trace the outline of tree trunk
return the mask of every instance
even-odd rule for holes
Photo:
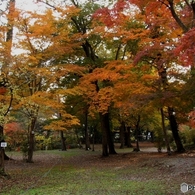
[[[124,137],[125,129],[125,125],[124,121],[121,122],[120,131],[120,145],[121,143],[120,148],[123,149],[124,147]]]
[[[5,167],[4,162],[4,150],[1,146],[1,145],[0,146],[0,175],[3,176],[5,175],[5,168],[4,165]],[[1,144],[1,143],[3,140],[3,126],[0,125],[0,144]]]
[[[131,136],[130,132],[131,126],[130,128],[128,125],[126,134],[125,139],[125,145],[129,148],[133,147],[132,146],[130,138],[130,134]]]
[[[4,150],[1,146],[0,148],[0,175],[3,176],[5,175],[5,171],[4,162]]]
[[[34,132],[32,131],[30,131],[29,136],[29,141],[28,152],[28,156],[27,161],[28,163],[32,163],[33,162],[33,158],[34,144]]]
[[[85,149],[87,150],[91,149],[90,148],[89,133],[88,132],[88,108],[87,106],[85,113]]]
[[[164,113],[163,108],[159,109],[161,110],[161,116],[162,124],[162,128],[164,135],[166,145],[167,149],[167,153],[170,154],[171,152],[171,151],[168,138],[167,135],[166,129],[165,126],[164,117]]]
[[[6,177],[8,176],[5,171],[5,160],[10,160],[10,159],[5,153],[5,151],[3,147],[1,147],[1,143],[4,142],[4,137],[3,139],[4,134],[3,131],[3,127],[4,126],[0,125],[0,176],[6,176]]]
[[[107,129],[107,134],[109,135],[107,135],[109,150],[109,154],[117,154],[115,150],[113,139],[112,134],[110,130],[110,129],[111,128]]]
[[[169,107],[168,106],[168,111],[169,121],[173,136],[177,149],[177,152],[181,153],[186,151],[185,150],[181,141],[181,139],[179,135],[178,125],[176,119],[173,108]]]
[[[139,114],[138,117],[137,122],[135,130],[136,144],[136,149],[135,147],[134,151],[138,151],[136,152],[140,151],[139,142],[139,125],[141,118]]]
[[[109,149],[109,154],[116,154],[115,148],[114,145],[113,138],[110,128],[110,122],[109,113],[105,113],[107,114],[104,114],[104,119],[106,120],[104,120],[106,128],[107,137],[107,141]]]
[[[93,130],[92,141],[92,151],[95,151],[95,130]]]
[[[101,125],[102,137],[102,155],[103,157],[107,157],[109,155],[108,150],[108,145],[107,132],[106,121],[107,119],[106,114],[99,113]]]
[[[67,150],[66,145],[66,141],[65,143],[66,139],[64,136],[64,132],[62,131],[60,131],[61,143],[61,149],[62,151],[66,151]]]
[[[34,144],[34,130],[36,121],[36,117],[33,117],[31,120],[31,122],[29,128],[29,140],[27,141],[29,141],[28,145],[29,143],[28,148],[28,156],[27,161],[28,163],[32,163],[33,162],[33,158]]]
[[[11,0],[7,1],[8,12],[7,19],[7,27],[6,38],[5,43],[6,41],[6,47],[7,45],[5,52],[6,52],[6,56],[4,56],[4,63],[2,63],[1,67],[1,71],[5,73],[8,73],[9,71],[9,66],[11,62],[11,54],[13,38],[14,19],[15,5],[15,0]]]
[[[168,107],[168,115],[169,121],[173,136],[174,140],[176,144],[177,150],[179,152],[183,152],[186,150],[183,147],[178,131],[178,125],[176,121],[175,115],[173,114],[174,109],[170,107]],[[157,60],[157,65],[159,76],[160,76],[163,89],[163,91],[166,91],[167,89],[167,84],[168,86],[167,79],[167,68],[164,66],[163,61],[161,58],[161,54],[159,54]],[[169,8],[172,9],[173,7],[173,1],[169,1],[171,7]],[[170,11],[175,11],[173,10],[172,10]]]
[[[15,10],[15,0],[10,0],[7,5],[8,7],[7,28],[8,27],[6,35],[6,40],[5,40],[7,44],[6,52],[6,56],[4,56],[5,61],[1,64],[1,69],[0,71],[5,73],[8,72],[8,68],[10,63],[11,55],[11,50],[13,38],[13,22],[14,20],[12,16]],[[4,161],[5,159],[9,159],[9,158],[5,153],[4,148],[1,147],[1,142],[5,141],[4,140],[3,135],[3,127],[4,126],[0,125],[0,175],[3,176],[8,176],[5,172],[5,168]],[[6,112],[7,113],[4,113],[3,117],[5,117],[9,111],[9,110],[11,106],[12,99],[11,97],[10,106]]]

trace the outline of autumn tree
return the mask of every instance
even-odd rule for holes
[[[177,70],[173,68],[175,63],[178,63],[172,56],[172,52],[176,44],[175,39],[181,34],[181,30],[174,25],[176,25],[175,21],[167,18],[172,18],[171,13],[167,14],[168,7],[160,1],[161,2],[153,1],[137,1],[131,0],[130,3],[136,6],[139,11],[137,12],[136,17],[142,20],[142,21],[145,26],[145,30],[141,33],[137,33],[138,36],[139,34],[141,39],[139,42],[139,51],[136,55],[134,59],[134,64],[137,64],[139,66],[143,64],[148,65],[154,70],[159,77],[156,81],[156,86],[159,92],[164,96],[172,94],[171,97],[177,99],[177,95],[172,91],[171,93],[172,86],[173,83],[178,83],[178,80],[174,82],[169,82],[168,77],[174,79],[176,75],[173,70]],[[171,127],[178,151],[183,151],[184,149],[180,139],[178,131],[178,127],[175,116],[171,114],[169,117]],[[168,110],[173,109],[174,106],[173,101],[168,101],[171,99],[169,98],[163,103],[158,106],[166,106]],[[174,120],[174,125],[172,124]]]
[[[23,112],[25,117],[29,119],[28,126],[28,157],[27,161],[32,162],[34,142],[35,125],[40,113],[45,113],[45,117],[50,117],[56,113],[56,112],[62,116],[64,116],[65,111],[58,111],[63,103],[58,101],[58,96],[65,96],[64,92],[66,88],[61,89],[61,91],[57,90],[58,88],[60,79],[66,76],[69,71],[72,72],[76,71],[76,67],[71,65],[67,62],[63,64],[59,62],[59,59],[66,56],[67,58],[72,52],[75,45],[77,45],[69,35],[69,30],[67,22],[62,24],[61,23],[62,18],[58,18],[54,16],[52,10],[47,10],[46,12],[41,14],[28,12],[20,15],[20,21],[17,25],[18,31],[16,35],[17,43],[17,48],[24,50],[18,54],[10,72],[12,72],[16,88],[15,90],[14,109]],[[55,124],[60,127],[60,120],[58,120],[59,125]],[[68,120],[67,123],[71,123]],[[65,24],[66,30],[64,28]],[[68,21],[68,18],[65,19]]]
[[[102,37],[106,44],[107,54],[109,57],[106,66],[100,71],[104,72],[104,75],[110,75],[107,77],[111,80],[113,90],[112,92],[111,101],[114,107],[118,109],[119,116],[122,129],[124,129],[124,123],[128,126],[128,117],[129,117],[136,113],[136,109],[141,112],[139,113],[144,112],[143,105],[149,103],[151,96],[152,88],[145,86],[142,77],[144,73],[145,66],[144,65],[139,69],[143,69],[140,71],[136,70],[133,64],[133,59],[138,51],[140,39],[139,35],[142,34],[143,35],[145,30],[142,22],[138,20],[135,20],[136,11],[129,12],[127,11],[131,9],[130,5],[125,5],[126,2],[120,1],[114,6],[113,10],[106,7],[96,12],[95,15],[98,19],[99,24],[103,25],[96,25],[95,28]],[[121,141],[123,136],[123,132],[121,132]],[[122,148],[124,143],[121,143]],[[138,113],[138,118],[140,117]]]
[[[0,68],[0,76],[1,94],[0,92],[1,99],[0,104],[1,102],[0,117],[0,143],[4,141],[4,124],[8,121],[7,118],[8,115],[12,104],[13,96],[13,87],[10,81],[9,76],[9,67],[11,66],[12,60],[11,52],[13,37],[13,35],[14,17],[17,16],[17,12],[15,8],[15,0],[11,0],[7,2],[5,10],[1,10],[2,18],[4,18],[5,23],[1,24],[0,43],[0,49],[1,53],[0,60],[1,67]],[[6,155],[5,156],[4,148],[0,146],[0,175],[7,176],[4,169],[4,159]]]
[[[92,20],[93,20],[92,16],[95,11],[99,8],[98,4],[91,2],[87,2],[81,6],[77,1],[70,1],[74,7],[80,10],[77,14],[71,16],[71,20],[72,20],[70,24],[73,28],[73,33],[80,34],[80,48],[77,49],[77,57],[78,61],[81,60],[82,64],[86,69],[85,74],[80,79],[80,85],[82,90],[84,94],[87,98],[83,98],[87,101],[87,106],[93,107],[93,98],[99,94],[99,97],[103,97],[99,89],[106,87],[108,83],[96,77],[92,80],[88,80],[88,76],[93,76],[98,70],[99,67],[104,66],[103,61],[106,59],[102,59],[98,51],[100,51],[99,46],[101,40],[99,36],[91,31],[92,27]],[[108,156],[108,147],[110,154],[115,154],[114,145],[111,136],[109,113],[108,106],[104,107],[104,110],[101,110],[100,106],[96,108],[99,113],[100,120],[102,132],[103,144],[103,156]],[[106,91],[107,87],[101,92]],[[44,2],[48,5],[50,3]],[[86,108],[86,114],[88,112]],[[86,80],[87,86],[85,83]],[[52,5],[49,6],[53,7]]]
[[[178,28],[179,26],[182,31],[182,35],[178,40],[175,51],[176,56],[180,59],[178,63],[185,67],[190,67],[190,76],[188,73],[187,76],[188,80],[185,80],[185,84],[183,88],[182,99],[187,103],[186,105],[192,104],[191,105],[191,107],[194,107],[194,101],[192,100],[194,96],[194,94],[191,87],[193,86],[194,74],[194,46],[192,43],[192,39],[194,39],[194,31],[195,23],[194,25],[195,11],[195,2],[193,1],[184,1],[180,2],[174,1],[161,1],[161,3],[165,5],[167,7],[176,23]],[[177,127],[179,127],[178,126],[173,119],[171,125]],[[169,108],[169,113],[173,113],[173,108]],[[169,116],[173,118],[172,114]]]

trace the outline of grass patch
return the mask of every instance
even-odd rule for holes
[[[66,152],[60,151],[39,151],[35,152],[35,163],[30,164],[28,163],[24,163],[19,167],[16,166],[14,169],[10,170],[10,174],[12,177],[11,181],[6,180],[2,181],[6,183],[7,187],[4,187],[1,194],[6,195],[80,195],[155,195],[179,194],[179,186],[173,184],[169,187],[165,177],[161,177],[157,174],[154,178],[156,167],[146,166],[137,167],[136,162],[134,165],[122,166],[117,160],[117,163],[111,166],[106,166],[104,162],[110,163],[108,158],[105,160],[99,160],[100,166],[95,166],[89,161],[89,166],[78,166],[79,162],[75,166],[74,161],[68,161],[72,158],[82,161],[82,157],[87,158],[87,155],[100,155],[100,151],[94,152],[89,152],[77,149],[71,149]],[[44,160],[43,165],[41,160]]]
[[[86,169],[70,169],[62,172],[62,171],[56,168],[50,172],[51,173],[42,179],[41,185],[38,184],[28,189],[20,191],[18,194],[37,195],[41,194],[54,195],[52,194],[59,195],[90,195],[94,194],[101,195],[113,195],[130,194],[132,195],[137,194],[150,195],[161,194],[165,194],[165,189],[161,181],[153,180],[154,179],[142,181],[137,180],[132,180],[129,178],[121,178],[121,170],[118,172],[111,170]]]

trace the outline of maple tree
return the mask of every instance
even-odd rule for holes
[[[113,58],[106,61],[107,65],[101,71],[105,77],[101,78],[110,80],[113,86],[112,93],[113,93],[111,102],[112,101],[115,107],[119,108],[120,117],[122,117],[122,123],[124,123],[124,118],[130,117],[130,113],[135,113],[135,108],[143,112],[142,106],[147,103],[149,95],[153,91],[152,88],[145,86],[141,76],[136,70],[133,64],[133,58],[138,51],[138,46],[139,40],[138,33],[143,33],[144,29],[142,23],[134,21],[135,13],[126,12],[127,7],[121,11],[121,4],[123,7],[122,1],[119,1],[114,8],[110,10],[106,8],[98,11],[95,15],[101,23],[107,25],[102,27],[97,27],[98,32],[103,35],[108,45],[107,49],[110,49],[112,54],[115,54]],[[114,46],[111,51],[110,47]]]
[[[34,143],[34,135],[35,125],[40,113],[45,113],[47,117],[52,117],[53,114],[60,111],[65,121],[67,121],[60,125],[60,119],[57,124],[52,123],[51,127],[56,130],[55,125],[61,130],[60,126],[64,125],[63,130],[69,127],[73,124],[78,124],[78,120],[65,113],[64,109],[60,109],[63,107],[63,103],[57,101],[57,95],[61,95],[63,99],[67,93],[75,94],[76,90],[65,93],[66,88],[62,88],[60,91],[57,89],[61,78],[65,77],[69,72],[82,72],[74,66],[68,61],[70,56],[74,48],[79,44],[75,41],[77,37],[71,37],[68,30],[69,30],[68,23],[67,24],[68,18],[63,14],[61,18],[54,17],[53,12],[49,9],[46,13],[40,14],[29,12],[23,12],[15,14],[12,11],[13,18],[7,21],[16,21],[14,25],[17,29],[15,37],[16,44],[14,46],[15,50],[19,49],[21,51],[11,58],[14,60],[11,66],[10,64],[8,73],[13,85],[14,100],[13,109],[15,111],[17,110],[21,112],[29,119],[28,128],[28,140],[29,145],[28,150],[28,162],[32,162]],[[9,46],[8,53],[10,58],[11,41],[13,25],[11,23],[11,30],[9,28],[6,42]],[[62,57],[67,63],[61,61]],[[3,60],[8,59],[5,55]],[[3,49],[7,52],[6,48]],[[31,20],[33,16],[34,20]]]
[[[177,82],[170,83],[167,78],[175,78],[176,74],[174,76],[173,70],[174,62],[178,63],[172,56],[172,51],[176,45],[176,41],[175,41],[182,32],[180,28],[177,28],[175,21],[167,18],[171,18],[173,12],[166,12],[170,7],[166,5],[165,1],[159,1],[161,2],[153,1],[128,1],[132,3],[137,6],[138,10],[137,18],[142,19],[143,24],[145,25],[145,29],[140,33],[136,34],[140,36],[139,47],[139,51],[136,55],[134,59],[134,64],[140,65],[144,63],[146,65],[148,64],[153,70],[155,74],[159,76],[159,79],[154,77],[158,91],[163,94],[163,96],[167,98],[163,100],[163,104],[159,104],[159,106],[167,106],[168,110],[172,110],[173,105],[173,101],[169,98],[167,100],[168,94],[172,99],[176,98],[173,91],[170,91],[174,88],[170,87]],[[176,143],[178,151],[182,151],[184,150],[178,134],[178,127],[174,116],[170,113],[169,117],[172,130]]]
[[[156,83],[155,89],[157,89],[156,93],[160,93],[162,95],[157,107],[162,106],[168,109],[170,124],[172,128],[173,135],[175,139],[178,151],[182,151],[184,150],[178,134],[178,127],[174,113],[173,106],[177,111],[177,118],[181,110],[175,102],[180,102],[180,105],[185,106],[184,104],[181,104],[182,99],[178,97],[178,89],[182,95],[182,86],[187,86],[180,81],[187,81],[184,77],[187,74],[182,74],[182,70],[180,71],[176,64],[183,64],[182,61],[188,65],[192,63],[193,59],[193,48],[186,49],[187,45],[188,44],[193,42],[189,40],[193,38],[193,29],[188,33],[187,31],[193,27],[193,2],[184,1],[182,5],[180,1],[143,1],[134,0],[130,1],[118,1],[115,5],[114,9],[110,10],[106,7],[95,14],[101,17],[100,22],[106,24],[107,28],[112,29],[108,34],[116,39],[122,40],[124,45],[124,40],[140,38],[137,41],[137,52],[134,58],[134,63],[142,67],[147,67],[148,64],[151,68],[151,73],[143,76],[148,80],[150,77],[150,82],[153,88],[155,83]],[[125,30],[124,25],[128,14],[123,14],[128,12],[127,8],[129,2],[136,6],[134,15],[131,15],[132,20],[136,18],[144,28],[135,29],[128,31]],[[178,59],[173,55],[175,50],[177,54],[182,54],[183,58],[179,63]],[[179,41],[183,31],[187,36],[181,39],[183,44]],[[106,34],[103,28],[98,26],[99,29]],[[120,52],[122,44],[120,44],[118,50]],[[117,34],[122,37],[117,38]],[[153,83],[151,83],[152,76],[153,78]],[[179,42],[180,46],[176,47]],[[169,82],[171,77],[172,81]],[[118,51],[116,59],[119,53]],[[173,49],[177,48],[177,50]]]
[[[9,120],[8,117],[12,104],[13,98],[13,87],[10,81],[9,76],[9,68],[12,62],[11,49],[12,48],[13,34],[14,16],[17,16],[17,12],[15,8],[15,0],[11,0],[7,2],[7,9],[3,10],[2,12],[2,16],[5,20],[6,22],[5,23],[1,25],[0,42],[0,48],[1,52],[0,61],[1,66],[0,71],[0,83],[1,87],[0,100],[1,107],[0,112],[0,143],[4,142],[4,124]],[[5,173],[4,164],[4,159],[10,159],[5,154],[4,148],[0,146],[0,175],[7,176],[9,176]]]
[[[64,97],[69,93],[75,93],[76,90],[72,91],[62,88],[58,89],[60,79],[66,76],[69,72],[76,71],[76,67],[67,62],[66,65],[59,60],[63,57],[64,60],[70,56],[76,44],[69,35],[68,20],[67,18],[55,18],[51,10],[47,10],[45,14],[29,13],[25,18],[21,18],[21,22],[17,26],[19,30],[18,35],[19,40],[17,46],[24,49],[24,53],[17,55],[19,61],[15,62],[14,71],[15,79],[19,78],[17,85],[20,86],[17,90],[15,109],[21,109],[29,119],[29,146],[28,161],[31,162],[32,160],[34,133],[35,126],[37,118],[40,112],[45,112],[47,117],[52,117],[56,112],[59,116],[57,121],[53,120],[51,124],[46,127],[55,130],[66,130],[66,128],[79,122],[69,115],[62,108],[64,103],[58,100]],[[30,21],[33,16],[34,21]]]
[[[71,17],[73,29],[78,33],[81,33],[81,40],[82,40],[81,44],[80,53],[79,52],[81,60],[84,56],[84,66],[87,67],[87,70],[80,80],[80,86],[83,92],[83,93],[88,97],[83,99],[88,99],[88,104],[86,108],[88,107],[88,105],[92,106],[91,101],[92,103],[91,98],[92,98],[98,94],[99,94],[99,79],[95,78],[93,80],[89,80],[88,76],[94,77],[92,76],[94,75],[96,70],[98,71],[98,67],[102,65],[101,59],[96,50],[97,49],[99,44],[99,40],[98,36],[93,33],[88,32],[88,29],[90,29],[91,21],[90,14],[91,14],[97,9],[97,5],[90,2],[85,4],[81,7],[76,1],[72,1],[73,5],[78,8],[80,8],[80,12],[78,14]],[[108,112],[107,113],[108,108],[105,107],[106,110],[105,114],[103,110],[97,110],[99,113],[100,120],[102,125],[101,127],[103,135],[103,155],[107,157],[108,153],[107,144],[109,147],[109,153],[115,153],[114,146],[111,138],[109,121]],[[87,118],[86,118],[85,127],[86,125],[85,134],[86,139],[87,137]],[[85,88],[85,86],[91,87],[89,88]],[[86,80],[87,84],[83,82],[85,82]],[[86,113],[86,117],[87,117],[87,111]]]

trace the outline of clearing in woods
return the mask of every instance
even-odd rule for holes
[[[6,161],[6,171],[10,174],[11,178],[10,179],[0,178],[0,194],[7,195],[20,195],[24,194],[35,195],[48,195],[52,194],[59,195],[116,195],[141,195],[160,195],[183,194],[180,189],[180,184],[185,183],[195,185],[194,174],[195,176],[195,151],[191,151],[181,154],[172,153],[169,157],[165,151],[158,153],[151,143],[143,143],[140,145],[141,151],[139,152],[133,152],[131,148],[119,149],[118,145],[116,148],[117,154],[105,158],[101,157],[101,146],[95,146],[95,151],[86,151],[83,149],[70,149],[67,151],[36,151],[34,154],[34,163],[25,163],[22,158],[22,154],[18,152],[11,152],[7,153],[15,160]],[[195,194],[195,191],[190,191],[186,194]]]

